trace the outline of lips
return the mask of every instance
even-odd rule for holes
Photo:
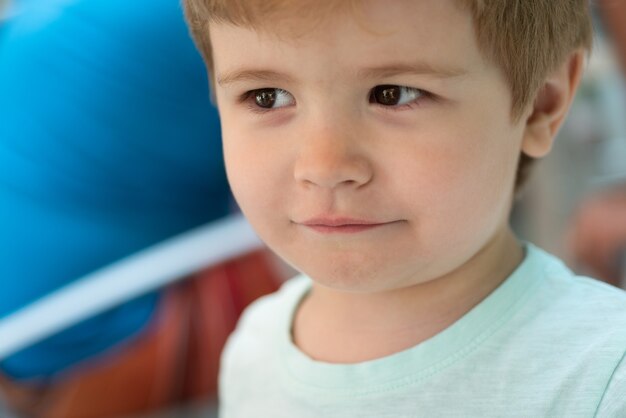
[[[299,224],[317,232],[326,234],[341,233],[346,234],[362,232],[388,225],[393,222],[383,222],[359,219],[343,217],[320,217],[310,219]]]

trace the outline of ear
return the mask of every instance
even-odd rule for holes
[[[566,62],[561,65],[557,70],[550,74],[538,91],[533,104],[530,114],[527,118],[522,147],[522,152],[533,158],[541,158],[549,153],[557,133],[566,116],[582,76],[585,59],[585,54],[583,50],[578,50],[570,55]]]

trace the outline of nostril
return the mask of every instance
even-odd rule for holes
[[[329,172],[323,173],[317,172],[315,173],[309,172],[305,174],[303,173],[294,177],[297,182],[302,184],[306,187],[316,186],[317,187],[330,189],[345,188],[358,188],[370,182],[373,175],[364,173]]]
[[[321,144],[317,141],[314,148],[310,143],[308,148],[299,154],[294,162],[293,171],[294,179],[299,183],[309,187],[313,185],[319,187],[333,189],[339,187],[348,187],[357,188],[363,184],[368,183],[373,175],[372,164],[368,157],[344,145],[343,147],[336,143]]]

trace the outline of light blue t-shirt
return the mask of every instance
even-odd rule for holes
[[[220,388],[221,414],[223,418],[248,417],[297,418],[342,417],[376,418],[391,417],[480,417],[562,417],[567,418],[626,417],[626,363],[623,359],[626,351],[626,292],[594,280],[576,276],[558,259],[528,243],[524,261],[509,278],[484,300],[451,326],[435,336],[409,349],[387,357],[351,365],[331,364],[315,361],[305,355],[292,343],[290,332],[293,316],[298,304],[311,286],[311,280],[301,276],[285,284],[279,292],[261,299],[247,310],[227,345],[223,358]]]

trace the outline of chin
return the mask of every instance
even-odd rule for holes
[[[387,268],[383,265],[377,265],[370,262],[359,263],[345,262],[340,262],[333,260],[322,265],[308,266],[305,265],[301,270],[317,284],[340,292],[370,293],[389,289],[395,287],[393,281],[394,274]]]

